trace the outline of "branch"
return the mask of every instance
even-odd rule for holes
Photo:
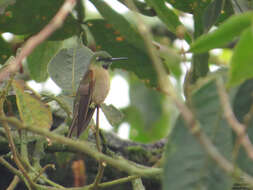
[[[113,158],[99,152],[93,148],[91,147],[90,143],[78,140],[73,140],[59,135],[42,128],[35,127],[31,126],[25,126],[17,119],[13,117],[6,117],[0,116],[0,121],[5,121],[15,126],[19,129],[21,129],[33,132],[49,138],[54,141],[55,141],[60,144],[63,144],[70,148],[74,149],[81,153],[87,154],[87,155],[92,157],[98,161],[102,160],[113,167],[118,169],[120,171],[124,171],[131,175],[137,175],[141,177],[148,178],[161,178],[162,173],[162,169],[158,168],[152,168],[141,165],[136,164],[132,162],[126,160],[120,157],[117,157]]]
[[[18,176],[19,178],[23,179],[24,178],[21,172],[15,168],[1,156],[0,159],[0,164],[2,164],[4,166],[10,171],[14,174]]]
[[[16,175],[15,175],[12,181],[6,190],[14,190],[15,188],[18,184],[20,182],[20,178]]]
[[[6,134],[9,144],[13,157],[14,160],[17,166],[22,173],[26,179],[28,183],[28,188],[31,189],[31,187],[34,187],[34,183],[33,182],[30,178],[28,174],[28,173],[19,159],[18,153],[17,153],[14,141],[11,135],[10,127],[8,125],[6,121],[2,121],[2,124],[6,132]]]
[[[55,31],[62,26],[63,23],[68,14],[72,11],[73,7],[75,6],[76,0],[65,0],[64,4],[62,6],[51,21],[37,34],[28,39],[21,51],[13,61],[6,67],[0,72],[0,83],[4,80],[8,78],[11,74],[16,72],[20,69],[22,61],[33,51],[36,46],[37,46],[45,40]]]
[[[132,175],[134,176],[130,176],[122,178],[115,180],[109,181],[111,182],[106,182],[98,184],[98,188],[107,188],[115,185],[119,185],[125,183],[126,183],[135,179],[139,178],[139,176],[138,176]],[[91,184],[83,187],[71,188],[58,188],[47,186],[41,185],[37,185],[35,186],[43,190],[45,189],[46,190],[61,190],[59,189],[66,190],[92,190],[94,186],[95,185]]]
[[[245,133],[246,127],[246,126],[240,123],[236,118],[232,110],[231,106],[229,102],[229,97],[225,90],[222,79],[220,78],[218,78],[216,82],[221,103],[226,119],[233,130],[234,130],[238,137],[240,142],[246,151],[249,158],[253,160],[253,146],[246,132]]]

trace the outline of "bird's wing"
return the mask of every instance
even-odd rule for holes
[[[89,123],[89,121],[87,125],[86,119],[87,120],[88,118],[90,122],[91,118],[88,117],[87,119],[87,114],[90,108],[91,99],[94,85],[94,75],[92,71],[90,70],[89,70],[80,83],[76,96],[77,96],[74,103],[73,118],[68,136],[70,138],[75,129],[77,136],[80,136],[81,132],[86,129]],[[85,125],[86,123],[86,127]]]

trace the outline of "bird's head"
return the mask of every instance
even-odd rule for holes
[[[115,61],[122,60],[126,60],[129,58],[125,57],[113,58],[110,54],[104,51],[98,51],[100,52],[96,52],[94,55],[95,59],[95,62],[102,66],[104,69],[108,69],[114,60]]]

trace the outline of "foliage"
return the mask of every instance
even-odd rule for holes
[[[235,183],[252,188],[253,170],[252,162],[253,156],[252,108],[253,70],[252,1],[244,0],[144,0],[117,0],[129,9],[127,13],[122,13],[103,0],[89,0],[96,8],[99,13],[92,13],[86,5],[86,1],[62,0],[0,0],[0,49],[0,164],[17,177],[1,181],[0,189],[13,188],[19,183],[18,188],[43,189],[84,186],[82,189],[108,188],[113,189],[155,189],[194,189],[232,189]],[[98,51],[106,51],[111,57],[127,57],[129,60],[121,60],[112,64],[110,68],[128,81],[129,88],[130,104],[118,110],[114,105],[101,104],[101,108],[116,134],[122,123],[128,123],[130,127],[130,142],[121,140],[113,147],[114,138],[106,138],[108,134],[98,129],[99,122],[92,121],[79,140],[66,137],[71,120],[81,115],[73,115],[71,109],[78,88],[84,88],[79,83],[90,67]],[[62,89],[61,93],[57,96],[44,91],[35,92],[27,85],[30,80],[43,83],[50,77]],[[211,51],[218,48],[224,53],[228,49],[233,53],[228,64],[220,64],[228,61]],[[177,42],[188,44],[189,49],[176,46]],[[183,20],[190,17],[193,22],[192,28]],[[88,156],[89,163],[83,161],[83,154]],[[12,37],[8,40],[5,33],[11,33]],[[129,162],[125,158],[135,158],[134,162]],[[53,171],[47,168],[53,168],[52,163],[58,167]],[[131,182],[125,188],[121,183]],[[185,62],[190,62],[190,68],[185,66]],[[77,4],[71,11],[71,3]],[[215,66],[219,69],[216,71],[210,70]],[[89,135],[93,130],[95,137]]]

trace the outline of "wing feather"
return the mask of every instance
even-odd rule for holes
[[[89,112],[93,90],[94,84],[94,75],[92,71],[93,70],[89,70],[83,78],[81,82],[80,83],[76,96],[77,96],[74,103],[73,115],[73,119],[71,124],[69,132],[68,137],[71,137],[72,133],[75,131],[78,138],[80,136],[81,132],[85,130],[88,125],[86,120],[89,119],[90,122],[91,118],[90,116],[87,118]],[[86,127],[85,125],[86,123]]]

